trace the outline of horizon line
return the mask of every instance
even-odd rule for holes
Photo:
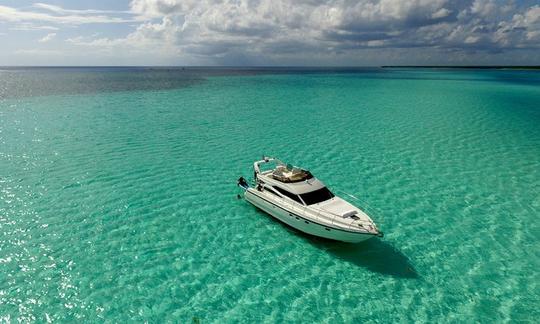
[[[265,68],[274,68],[278,69],[295,68],[309,69],[310,68],[344,69],[375,68],[489,68],[495,69],[498,68],[517,68],[540,69],[540,65],[377,65],[355,66],[341,65],[337,66],[331,65],[247,65],[243,66],[239,65],[0,65],[0,68],[221,68],[242,69]]]

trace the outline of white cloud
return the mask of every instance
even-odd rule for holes
[[[513,15],[511,20],[499,22],[497,26],[496,30],[493,34],[493,40],[500,48],[535,48],[540,49],[539,37],[540,31],[540,6],[536,5],[525,10],[525,12],[517,13]]]
[[[129,13],[129,11],[124,11],[102,10],[86,9],[80,10],[66,9],[59,6],[43,3],[33,3],[32,7],[45,10],[58,14],[62,15],[73,14],[81,15],[92,14],[110,14]]]
[[[367,41],[366,44],[368,47],[378,47],[383,46],[385,42],[382,40],[371,40],[373,41]]]
[[[467,44],[472,44],[477,43],[480,39],[480,37],[478,36],[468,36],[465,40],[464,42]]]
[[[201,46],[205,43],[215,40],[242,40],[250,44],[254,42],[258,44],[286,39],[304,42],[315,40],[328,49],[334,49],[337,42],[350,41],[354,42],[377,41],[381,42],[401,32],[394,29],[424,23],[429,24],[433,20],[447,17],[452,12],[445,8],[446,0],[424,1],[408,1],[386,0],[352,3],[341,1],[301,1],[279,0],[243,1],[218,1],[136,0],[131,2],[132,12],[148,18],[164,17],[173,21],[175,25],[177,42],[186,43],[190,38]]]
[[[18,23],[12,27],[9,27],[9,30],[20,31],[25,31],[44,30],[59,30],[59,28],[54,26],[44,25],[37,25],[30,23],[26,23],[22,22],[24,23]]]
[[[451,12],[451,11],[445,8],[442,8],[432,14],[431,17],[431,18],[436,19],[447,17]]]
[[[485,17],[491,16],[497,13],[500,7],[496,4],[494,0],[474,0],[474,1],[471,7],[471,11],[472,13],[480,16]]]
[[[90,12],[77,10],[65,10],[60,7],[40,4],[38,4],[36,9],[43,8],[41,9],[47,8],[48,11],[52,11],[52,13],[46,13],[33,10],[23,10],[11,7],[0,5],[0,21],[15,22],[25,22],[36,21],[63,24],[68,24],[77,25],[95,23],[119,23],[132,22],[136,20],[108,14],[105,14],[101,11],[90,10]]]
[[[19,55],[40,56],[59,56],[64,54],[63,51],[56,50],[40,49],[21,49],[14,51],[14,54]]]
[[[528,24],[535,24],[540,23],[540,5],[536,5],[530,8],[529,8],[525,14],[525,18]]]
[[[501,31],[497,37],[497,30],[512,20],[512,14],[518,12],[512,2],[500,6],[493,0],[481,0],[453,2],[446,0],[377,0],[352,2],[344,0],[302,0],[298,1],[286,0],[227,0],[223,1],[207,0],[133,0],[130,4],[133,13],[148,20],[162,19],[160,23],[146,23],[121,41],[107,40],[106,45],[139,47],[157,41],[181,52],[200,55],[265,56],[269,51],[275,54],[284,53],[312,54],[316,51],[330,56],[371,47],[428,47],[466,49],[482,44],[489,51],[495,47],[506,48],[522,46],[528,39],[523,32],[516,31],[512,37],[520,36],[511,44],[502,40],[509,37]],[[534,7],[522,14],[523,20],[535,21],[538,15]],[[86,43],[96,45],[101,42],[94,41]],[[533,31],[529,38],[537,38]]]
[[[54,38],[55,38],[56,34],[57,33],[50,33],[48,34],[42,38],[38,40],[40,43],[44,43],[48,42]]]
[[[459,53],[462,58],[475,51],[490,53],[520,49],[538,49],[540,34],[540,6],[533,0],[512,1],[480,0],[281,0],[132,0],[127,11],[88,9],[69,9],[45,3],[37,3],[25,8],[0,7],[0,21],[11,23],[10,29],[57,29],[63,24],[75,25],[86,24],[131,23],[132,31],[122,37],[115,37],[100,28],[100,35],[92,35],[91,25],[80,36],[67,39],[65,47],[88,55],[92,53],[127,56],[134,55],[180,57],[202,62],[235,64],[247,62],[283,62],[287,60],[336,60],[342,57],[353,59],[366,56],[357,53],[368,53],[376,59],[378,54],[391,58],[407,50],[435,54]]]

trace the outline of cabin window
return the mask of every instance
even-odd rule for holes
[[[274,189],[275,189],[283,195],[297,202],[298,203],[303,204],[298,196],[298,195],[293,194],[283,189],[278,187],[274,187]]]
[[[324,187],[322,188],[311,192],[305,193],[300,195],[303,201],[308,205],[310,205],[322,202],[330,199],[334,197],[334,195],[328,188]]]
[[[278,193],[275,192],[272,188],[267,186],[268,187],[265,187],[266,190],[271,193],[279,197]]]

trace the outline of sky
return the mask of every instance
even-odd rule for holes
[[[39,2],[19,0],[0,0],[0,66],[15,65],[142,65],[189,66],[193,65],[262,66],[369,66],[392,65],[540,65],[540,0],[355,0],[116,0],[43,0]]]

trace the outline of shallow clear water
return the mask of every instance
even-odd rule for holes
[[[58,70],[9,69],[0,71],[0,287],[0,318],[15,320],[153,321],[176,320],[184,322],[261,321],[347,322],[356,321],[532,321],[540,315],[540,253],[540,73],[524,71],[428,70],[246,71],[106,69]],[[251,163],[265,154],[308,168],[334,190],[341,190],[362,198],[375,211],[372,216],[386,236],[355,245],[308,237],[274,220],[237,197],[236,178],[251,175]]]

